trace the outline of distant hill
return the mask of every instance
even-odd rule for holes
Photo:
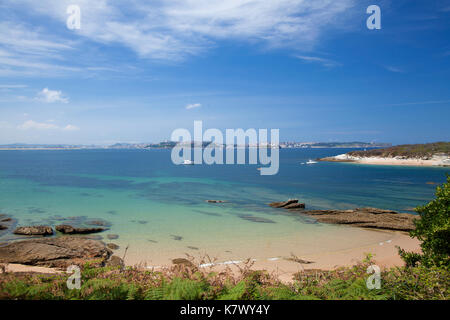
[[[424,158],[431,157],[438,154],[444,154],[450,157],[450,142],[436,142],[434,143],[420,144],[400,145],[387,148],[379,149],[375,149],[364,151],[352,151],[346,154],[351,156],[360,157],[378,157],[391,158],[395,157],[418,158]]]

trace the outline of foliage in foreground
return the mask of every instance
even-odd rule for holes
[[[136,268],[95,268],[85,265],[82,271],[82,282],[81,289],[68,289],[66,282],[69,275],[7,274],[0,274],[0,299],[78,299],[101,300],[128,299],[173,300],[177,299],[198,300],[223,299],[228,300],[293,300],[318,299],[325,300],[358,299],[366,300],[389,299],[450,299],[449,284],[450,275],[448,269],[438,268],[413,267],[395,268],[381,273],[381,289],[367,289],[366,282],[369,275],[366,273],[367,267],[372,263],[369,259],[353,267],[329,271],[307,271],[296,274],[293,284],[282,284],[274,276],[263,271],[253,271],[246,267],[237,275],[228,270],[222,272],[204,271],[192,267],[178,266],[160,272],[140,270]]]
[[[439,267],[450,268],[450,175],[448,175],[446,183],[436,189],[436,198],[426,205],[416,208],[416,212],[422,217],[414,221],[415,225],[415,229],[410,232],[411,237],[415,237],[421,241],[422,254],[411,252],[407,252],[399,248],[399,253],[408,266],[414,266],[418,264],[428,267],[437,266]]]

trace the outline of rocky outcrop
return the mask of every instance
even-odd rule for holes
[[[33,240],[29,240],[14,242],[0,248],[0,263],[13,263],[29,265],[55,267],[64,268],[73,264],[84,264],[86,261],[97,260],[102,263],[108,260],[112,253],[102,242],[81,237],[64,236],[55,238],[44,238]]]
[[[410,231],[414,229],[414,220],[419,218],[418,216],[406,213],[399,213],[395,211],[372,208],[358,208],[351,210],[312,210],[304,211],[306,210],[298,211],[314,218],[319,222],[335,224],[347,225],[355,227],[369,228],[389,230],[400,231]]]
[[[57,227],[56,225],[56,230],[62,233],[67,234],[86,234],[103,232],[103,231],[107,230],[107,229],[99,227],[90,227],[84,228],[78,227],[74,227],[70,225],[58,225]]]
[[[205,202],[210,203],[225,203],[228,201],[222,200],[205,200]]]
[[[53,235],[54,233],[53,229],[49,226],[22,226],[24,227],[19,227],[15,229],[13,233],[15,234],[22,235],[41,235],[45,236],[49,235]]]
[[[190,268],[194,268],[195,266],[191,261],[185,258],[176,258],[171,260],[174,265],[182,265]]]
[[[106,245],[109,249],[116,250],[120,248],[117,244],[113,243],[107,243]]]
[[[125,265],[123,259],[119,257],[114,255],[115,256],[111,256],[111,258],[106,262],[106,266],[109,267],[117,267],[124,268]]]
[[[276,208],[294,209],[301,208],[305,208],[305,203],[299,203],[299,200],[297,199],[289,199],[289,200],[282,202],[277,202],[269,203],[269,206]]]

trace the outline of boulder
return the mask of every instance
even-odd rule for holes
[[[0,224],[0,230],[5,230],[8,228],[5,226]]]
[[[53,235],[54,233],[53,229],[49,226],[22,226],[24,227],[19,227],[15,229],[13,233],[15,234],[22,235],[45,235],[43,236],[49,235]]]
[[[269,206],[276,208],[285,208],[285,207],[293,204],[297,204],[299,200],[297,199],[289,199],[289,200],[282,202],[277,202],[269,203]]]
[[[205,200],[205,202],[210,203],[224,203],[227,201],[221,200]]]
[[[292,203],[290,204],[289,204],[283,207],[285,209],[304,209],[305,207],[305,203]]]
[[[64,268],[75,263],[79,265],[91,260],[99,260],[101,263],[106,261],[112,253],[102,242],[81,237],[64,236],[53,238],[43,238],[34,240],[16,241],[0,248],[0,263],[13,263],[29,265],[43,266]]]
[[[111,243],[107,243],[106,245],[109,249],[116,250],[120,248],[117,244]]]
[[[125,265],[123,259],[119,257],[114,255],[115,256],[111,256],[111,258],[106,262],[106,266],[109,267],[118,267],[123,268]]]
[[[56,225],[56,230],[62,233],[67,234],[86,234],[102,232],[106,230],[108,230],[107,229],[99,227],[90,227],[86,228],[74,227],[70,225],[58,225],[57,227]]]
[[[172,263],[176,265],[184,265],[184,266],[192,268],[196,266],[193,263],[187,259],[183,258],[174,258],[176,259],[172,259]]]

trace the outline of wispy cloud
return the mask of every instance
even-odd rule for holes
[[[416,105],[421,105],[438,104],[443,104],[450,103],[450,100],[436,100],[434,101],[427,101],[409,102],[405,103],[389,104],[389,106],[399,106]]]
[[[357,0],[279,0],[275,1],[255,0],[191,0],[153,1],[135,0],[131,2],[99,0],[78,0],[77,4],[81,7],[82,21],[81,29],[71,35],[71,39],[78,37],[103,44],[119,44],[132,50],[141,57],[154,59],[179,60],[189,56],[198,54],[215,45],[216,41],[225,40],[244,41],[250,43],[260,43],[269,47],[292,47],[304,49],[315,45],[325,30],[329,30],[341,23],[349,9],[355,6]],[[66,9],[73,0],[3,0],[3,7],[27,11],[33,14],[49,18],[60,23],[63,29],[67,18]],[[66,40],[60,41],[48,40],[50,33],[44,38],[35,31],[19,40],[4,40],[3,45],[27,52],[32,48],[43,48],[40,50],[55,53],[70,50],[74,47],[71,42]],[[16,28],[4,35],[9,39],[17,39],[23,34],[22,29]]]
[[[27,130],[33,129],[38,130],[45,130],[58,129],[59,127],[53,124],[49,123],[40,122],[36,122],[32,120],[27,120],[29,121],[26,121],[22,124],[18,126],[18,129]]]
[[[326,67],[333,67],[340,66],[341,64],[335,61],[329,59],[312,56],[308,56],[296,55],[295,57],[308,63],[318,63]]]
[[[65,131],[76,131],[80,130],[80,128],[74,125],[69,124],[69,125],[66,126],[62,129]]]
[[[37,94],[37,100],[49,103],[61,102],[62,103],[68,103],[69,99],[63,95],[61,91],[54,90],[50,90],[47,88],[45,88]]]
[[[53,130],[72,131],[76,131],[80,130],[80,128],[74,125],[70,124],[61,127],[55,124],[47,122],[38,122],[31,120],[27,120],[22,124],[16,127],[19,129],[24,130]]]
[[[189,104],[185,106],[187,107],[184,107],[188,110],[196,108],[200,108],[202,105],[200,103],[197,103],[193,104]]]
[[[0,84],[0,89],[12,89],[25,88],[28,86],[26,85],[9,84]]]
[[[404,71],[403,69],[393,66],[384,66],[385,69],[391,72],[398,73],[403,73]]]

